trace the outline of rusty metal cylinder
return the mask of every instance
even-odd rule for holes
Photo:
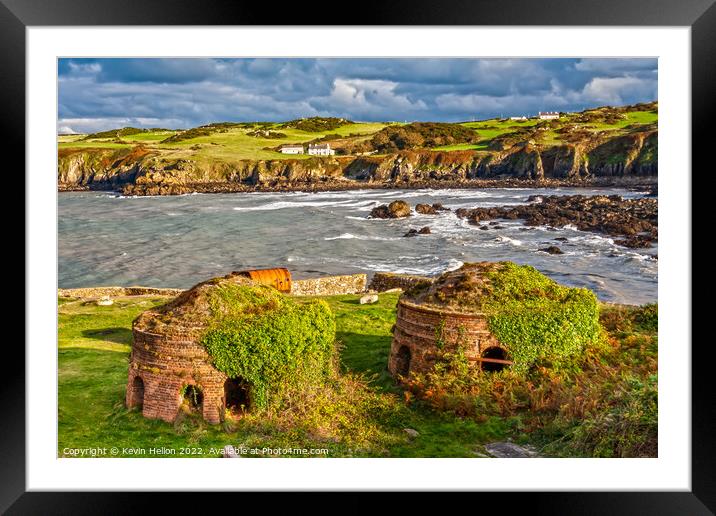
[[[271,268],[269,269],[250,269],[236,272],[236,274],[244,276],[257,283],[271,286],[281,292],[287,293],[291,292],[292,283],[290,271],[285,268]]]

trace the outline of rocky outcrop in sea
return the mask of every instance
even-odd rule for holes
[[[647,248],[658,238],[658,200],[653,198],[625,199],[618,195],[606,196],[602,195],[592,196],[575,195],[569,196],[537,196],[527,198],[531,203],[526,205],[468,209],[462,208],[455,211],[459,217],[467,219],[472,224],[478,225],[482,222],[495,219],[522,220],[529,226],[546,226],[561,227],[572,225],[580,230],[600,233],[620,237],[615,243],[631,248]]]

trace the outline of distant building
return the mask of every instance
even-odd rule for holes
[[[308,144],[308,154],[313,155],[326,156],[335,154],[335,150],[331,149],[329,143],[325,143],[321,144]]]
[[[280,148],[280,152],[284,154],[302,154],[304,153],[304,149],[303,145],[285,145]]]
[[[559,119],[560,116],[558,112],[539,112],[538,117],[539,115],[539,118],[544,120],[555,119]]]
[[[513,116],[509,118],[511,119],[509,120],[515,120],[519,121],[523,120],[527,120],[527,117],[525,116]]]

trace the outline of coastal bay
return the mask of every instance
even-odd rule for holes
[[[270,192],[143,197],[128,197],[115,192],[85,192],[59,193],[59,287],[68,288],[105,285],[186,288],[206,278],[245,268],[287,267],[296,278],[336,274],[387,272],[436,275],[469,261],[506,260],[532,265],[563,284],[591,288],[603,301],[638,304],[657,300],[658,244],[635,250],[617,244],[612,236],[579,230],[575,226],[555,227],[547,225],[528,226],[519,220],[502,220],[484,230],[455,214],[461,209],[527,205],[530,195],[622,195],[625,199],[645,197],[649,191],[612,188],[527,188],[387,190],[364,190],[317,192]],[[413,212],[408,218],[383,220],[369,217],[372,208],[402,198],[412,205],[441,203],[448,209],[432,216]],[[430,226],[431,234],[405,239],[409,230]],[[558,245],[564,254],[556,256],[541,250],[550,245]]]

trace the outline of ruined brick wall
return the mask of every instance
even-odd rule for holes
[[[363,293],[366,288],[367,278],[366,274],[356,274],[352,275],[332,276],[300,280],[292,280],[291,294],[296,296],[315,295],[334,295]]]
[[[380,292],[396,288],[407,290],[417,285],[432,283],[432,278],[424,276],[404,274],[384,272],[377,272],[373,277],[369,285],[368,289]]]
[[[172,422],[177,416],[182,400],[181,392],[185,385],[195,385],[201,390],[203,397],[201,411],[205,420],[213,424],[219,423],[223,417],[224,407],[224,386],[227,376],[213,367],[204,346],[186,334],[162,335],[146,332],[134,327],[133,332],[134,341],[131,352],[126,397],[126,404],[130,408],[141,404],[144,417]],[[141,383],[135,382],[136,377],[141,378]]]
[[[481,313],[461,313],[413,304],[402,299],[398,302],[396,323],[394,327],[388,369],[393,375],[406,373],[401,370],[405,354],[401,355],[401,347],[409,351],[409,371],[428,372],[434,365],[440,351],[454,348],[461,339],[468,344],[467,358],[479,358],[488,347],[503,347],[489,331],[486,316]]]

